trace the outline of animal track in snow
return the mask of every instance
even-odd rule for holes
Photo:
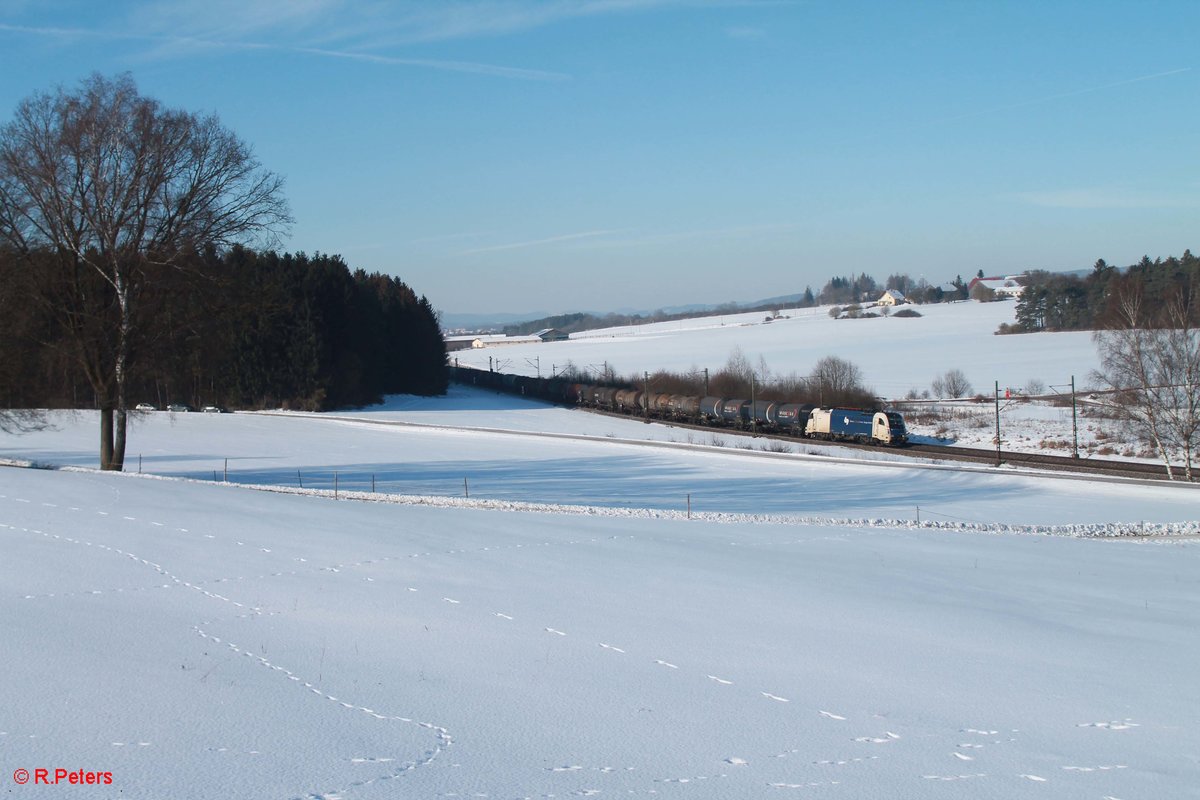
[[[1141,726],[1137,723],[1135,723],[1130,719],[1126,719],[1122,721],[1115,721],[1088,723],[1081,723],[1075,727],[1086,728],[1090,727],[1116,731],[1128,729]]]
[[[717,775],[711,776],[704,775],[691,777],[669,778],[655,779],[655,783],[680,784],[689,784],[693,782],[697,782],[727,778],[727,774],[722,773]]]
[[[229,753],[233,755],[262,755],[261,751],[255,750],[247,750],[243,751],[239,750],[234,750],[228,747],[208,747],[204,749],[208,752],[217,753]]]
[[[438,740],[417,759],[406,762],[397,769],[376,777],[355,781],[346,788],[331,792],[309,793],[313,796],[333,798],[342,795],[350,789],[397,778],[410,771],[433,762],[438,756],[454,743],[447,729],[431,723],[400,716],[379,714],[372,709],[345,702],[325,692],[286,669],[207,632],[199,626],[193,626],[193,631],[203,638],[224,646],[236,654],[250,658],[264,667],[282,674],[305,689],[348,710],[356,711],[382,721],[397,721],[432,731]],[[229,597],[206,590],[197,583],[191,583],[175,575],[161,565],[115,547],[40,531],[28,531],[48,538],[99,549],[133,560],[152,569],[171,581],[171,585],[182,586],[196,591],[208,597],[250,611],[245,616],[262,614],[261,608],[246,605]],[[115,747],[149,747],[152,743],[144,741],[130,742],[117,741],[110,744]],[[230,579],[219,579],[213,582],[226,582]]]
[[[927,780],[934,780],[946,782],[988,777],[986,773],[970,774],[945,776],[939,775],[923,775],[922,777]]]
[[[873,756],[850,758],[852,759],[834,760],[823,760],[811,762],[816,765],[829,766],[844,766],[857,763],[861,763],[866,761],[879,759],[879,756],[871,755]],[[788,754],[782,754],[776,757],[783,757]],[[790,751],[793,753],[797,753],[801,751]]]

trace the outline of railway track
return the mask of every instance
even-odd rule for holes
[[[754,434],[748,429],[727,428],[679,421],[649,418],[648,422],[716,434],[723,433],[753,435],[763,439],[817,446],[837,447],[887,453],[918,458],[997,466],[997,450],[918,443],[896,448],[849,442],[827,442],[822,440],[798,438],[792,435],[762,432]],[[1089,457],[1083,458],[1004,450],[1002,445],[999,460],[1001,465],[1109,476],[1168,481],[1166,469],[1161,465]],[[624,419],[639,419],[633,415],[587,407],[588,412]],[[1175,481],[1185,481],[1183,469],[1173,469]]]
[[[751,435],[768,440],[801,443],[816,447],[824,446],[878,451],[882,449],[899,456],[987,466],[1005,466],[1159,481],[1169,481],[1166,467],[1159,465],[1090,457],[1080,458],[1040,453],[1029,453],[1005,450],[1002,445],[998,455],[996,449],[969,448],[923,443],[910,444],[899,448],[849,442],[830,442],[779,433],[757,433],[746,427],[722,427],[679,420],[670,420],[554,400],[555,404],[584,409],[592,413],[627,419],[636,419],[719,435],[723,433],[730,434]],[[499,392],[525,395],[525,387],[517,384],[478,383],[472,376],[469,380],[454,378],[465,385],[476,385]],[[1173,469],[1174,482],[1186,482],[1182,469]],[[492,379],[497,373],[478,373]]]
[[[1077,458],[1055,455],[1006,451],[1002,447],[999,457],[1001,464],[1045,469],[1148,479],[1169,480],[1164,465],[1095,458]],[[924,444],[910,444],[903,450],[914,455],[974,463],[997,465],[997,455],[995,450]],[[1184,480],[1182,469],[1174,469],[1175,480]]]

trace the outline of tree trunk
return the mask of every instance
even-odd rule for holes
[[[1167,473],[1168,480],[1175,480],[1175,476],[1173,470],[1170,459],[1170,450],[1166,443],[1159,434],[1156,426],[1158,422],[1152,421],[1151,434],[1152,440],[1162,459]]]
[[[123,471],[126,446],[127,412],[123,405],[115,411],[115,433],[109,469],[116,471]]]
[[[114,283],[117,293],[120,314],[114,370],[117,406],[114,444],[109,469],[117,471],[123,471],[127,435],[127,390],[131,327],[131,310],[128,281],[121,264],[115,263],[113,267]]]
[[[100,467],[103,471],[112,469],[113,449],[113,431],[114,409],[106,406],[101,408],[100,413],[101,432],[100,451]]]

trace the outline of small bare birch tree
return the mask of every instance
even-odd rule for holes
[[[1174,479],[1172,456],[1177,453],[1182,456],[1186,480],[1193,481],[1193,454],[1200,439],[1200,333],[1192,323],[1188,298],[1181,295],[1170,300],[1155,321],[1146,318],[1140,293],[1132,292],[1118,302],[1115,327],[1094,333],[1100,359],[1100,369],[1093,373],[1093,380],[1102,388],[1111,391],[1110,408],[1132,425],[1134,431],[1152,443],[1166,467],[1169,478]]]
[[[1193,462],[1194,454],[1200,442],[1200,331],[1192,322],[1194,316],[1186,295],[1180,294],[1168,302],[1165,309],[1166,328],[1160,330],[1160,360],[1170,368],[1167,377],[1170,381],[1164,388],[1166,427],[1169,440],[1182,455],[1187,481],[1194,481]]]
[[[83,81],[77,91],[35,94],[20,103],[12,120],[0,129],[0,237],[24,257],[33,271],[48,254],[58,260],[65,282],[85,271],[97,275],[108,292],[91,315],[111,320],[102,327],[99,341],[90,326],[79,329],[79,357],[99,400],[101,415],[101,468],[122,470],[126,438],[127,387],[134,358],[133,342],[139,296],[156,269],[176,267],[191,252],[260,240],[269,243],[291,220],[280,177],[262,168],[249,147],[215,118],[162,107],[158,101],[141,96],[129,74],[110,79],[97,74]]]

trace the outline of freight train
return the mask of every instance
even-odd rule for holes
[[[907,444],[908,436],[903,417],[895,411],[817,406],[812,404],[647,392],[634,388],[580,383],[556,378],[546,379],[450,366],[451,377],[454,381],[570,405],[576,405],[651,419],[733,428],[739,430],[790,435],[804,438],[899,446]]]

